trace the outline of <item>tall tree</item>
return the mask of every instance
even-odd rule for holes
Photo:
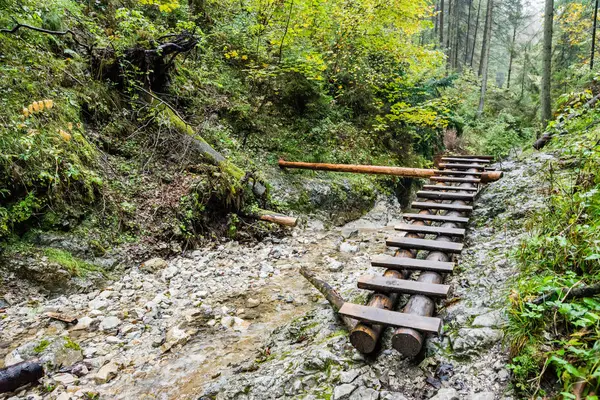
[[[545,129],[552,116],[551,105],[551,72],[552,50],[553,19],[554,9],[554,0],[545,0],[544,24],[543,41],[542,70],[541,101],[541,116],[542,128]]]
[[[595,0],[593,21],[592,38],[592,43],[590,61],[590,70],[593,70],[595,51],[596,38],[597,18],[599,0]]]
[[[482,47],[478,72],[478,76],[482,76],[484,68],[487,68],[487,64],[488,60],[486,60],[491,40],[491,28],[492,8],[490,5],[492,2],[492,0],[488,0],[488,2],[484,26],[484,34],[482,43]]]
[[[478,4],[477,15],[475,25],[475,29],[474,34],[473,43],[471,51],[470,61],[469,64],[471,68],[473,67],[473,63],[476,45],[477,43],[477,38],[479,23],[480,17],[481,1],[483,0],[479,0]]]
[[[512,38],[509,51],[509,63],[507,81],[507,89],[510,88],[511,75],[512,71],[513,60],[515,55],[515,42],[516,38],[517,26],[513,24],[513,29]]]
[[[522,24],[528,17],[524,15],[522,0],[507,0],[507,21],[510,28],[512,28],[512,33],[510,34],[508,46],[509,56],[509,61],[507,81],[507,88],[510,88],[512,72],[513,62],[516,55],[516,45],[517,31]]]
[[[469,0],[468,3],[467,27],[465,37],[465,43],[464,60],[463,62],[466,66],[468,60],[469,46],[469,37],[470,33],[471,17],[472,5],[473,1]]]
[[[493,4],[493,0],[488,0],[484,30],[484,38],[482,46],[482,58],[480,66],[480,74],[482,78],[480,97],[479,105],[477,113],[479,117],[483,113],[485,97],[487,88],[488,73],[489,57],[491,40]]]
[[[439,39],[440,45],[443,49],[444,41],[444,0],[440,0],[439,13]]]

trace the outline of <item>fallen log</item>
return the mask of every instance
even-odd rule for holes
[[[534,149],[538,150],[544,147],[550,140],[554,136],[554,132],[545,132],[535,141],[533,145]],[[557,131],[561,130],[568,121],[577,116],[580,115],[579,110],[577,110],[568,115],[565,119],[552,128]],[[593,107],[600,98],[600,93],[587,102],[582,108],[585,109]]]
[[[163,101],[154,97],[162,103],[161,111],[174,128],[182,134],[184,138],[188,139],[195,150],[202,154],[208,161],[214,165],[219,166],[224,172],[229,174],[239,181],[247,180],[248,174],[225,158],[222,154],[218,152],[211,146],[199,135],[195,131],[195,130],[176,113],[173,108]],[[262,197],[266,192],[266,187],[260,182],[247,183],[256,196]]]
[[[317,290],[319,290],[330,304],[336,313],[338,312],[345,302],[341,295],[326,282],[316,277],[314,273],[305,267],[301,267],[299,271],[301,275],[307,279]],[[355,320],[338,314],[347,329],[350,331],[357,325],[357,321]]]
[[[532,301],[533,304],[539,305],[545,302],[556,295],[566,294],[562,300],[564,301],[567,300],[588,297],[592,297],[600,294],[600,283],[584,286],[571,289],[567,288],[558,289],[542,295]]]
[[[250,214],[251,217],[259,219],[265,221],[274,223],[285,226],[293,227],[297,226],[298,218],[288,216],[268,210],[259,209],[254,211]]]
[[[417,178],[428,178],[436,175],[440,171],[433,169],[429,169],[385,166],[364,165],[342,164],[315,163],[297,162],[292,162],[279,159],[279,166],[282,168],[291,168],[315,170],[320,170],[338,172],[361,173],[399,176]],[[502,171],[484,171],[480,175],[481,182],[489,182],[499,180],[502,176]]]
[[[36,361],[25,361],[20,363],[9,366],[0,370],[0,393],[12,392],[23,386],[37,381],[44,376],[44,371],[41,364]]]

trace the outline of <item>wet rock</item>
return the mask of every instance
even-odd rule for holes
[[[380,396],[379,397],[379,392],[371,388],[361,387],[360,387],[351,394],[349,398],[351,400],[378,400]]]
[[[392,392],[382,391],[380,394],[380,399],[383,400],[408,400],[402,393],[396,392]]]
[[[351,244],[347,242],[344,242],[340,244],[339,251],[343,253],[357,253],[359,250],[359,246]]]
[[[333,258],[325,256],[323,259],[324,264],[326,264],[329,271],[333,272],[337,272],[341,271],[344,267],[343,263]]]
[[[87,316],[86,316],[79,318],[76,325],[70,330],[74,331],[84,330],[88,329],[94,320],[94,319]]]
[[[108,382],[117,376],[118,372],[118,368],[117,364],[112,361],[100,368],[99,370],[93,377],[97,384],[103,384]]]
[[[159,271],[157,270],[162,270],[168,267],[168,262],[165,260],[161,258],[153,258],[144,262],[141,266],[142,269],[147,270],[154,272]]]
[[[80,363],[75,365],[71,368],[71,373],[78,377],[81,377],[88,374],[89,372],[88,368],[87,367],[84,363]]]
[[[495,393],[493,392],[488,392],[490,391],[486,392],[482,392],[474,394],[469,397],[469,400],[495,400]]]
[[[344,384],[334,387],[333,400],[337,400],[348,399],[353,391],[357,388],[357,386],[352,384]]]
[[[502,331],[489,328],[477,328],[469,329],[465,328],[459,330],[458,335],[454,342],[453,349],[458,355],[475,355],[479,350],[487,348],[501,341],[503,335]]]
[[[458,393],[455,389],[451,388],[443,388],[438,391],[435,396],[431,397],[430,400],[460,400]]]
[[[246,307],[249,308],[253,308],[258,307],[261,303],[260,299],[250,298],[248,298],[246,302]]]
[[[161,276],[163,280],[168,281],[170,280],[177,275],[179,271],[177,267],[173,266],[171,266],[166,268],[165,268],[162,273]]]
[[[232,327],[234,331],[243,332],[247,330],[251,324],[250,322],[246,321],[241,318],[237,317],[233,317],[233,323]]]
[[[340,378],[340,382],[343,383],[350,383],[354,381],[360,374],[360,370],[356,369],[352,369],[354,370],[345,371],[341,373]]]
[[[111,330],[116,328],[121,324],[121,320],[117,317],[113,316],[110,316],[105,318],[101,321],[99,326],[100,330],[105,331]]]
[[[498,311],[493,311],[482,315],[478,315],[473,321],[472,326],[477,327],[494,327],[499,326],[503,323],[501,315]]]
[[[52,377],[53,380],[62,385],[67,386],[73,384],[77,379],[74,375],[67,373],[60,373],[62,374],[57,374]]]

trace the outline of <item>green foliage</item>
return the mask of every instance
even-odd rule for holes
[[[527,225],[531,233],[530,237],[520,245],[516,255],[522,269],[522,274],[512,300],[509,332],[514,357],[512,363],[517,388],[529,397],[544,389],[542,383],[542,371],[550,371],[562,385],[564,398],[574,398],[574,385],[581,381],[586,381],[583,395],[599,391],[600,364],[598,356],[600,349],[600,298],[587,298],[565,301],[562,289],[600,282],[600,185],[600,178],[597,173],[600,162],[600,131],[595,125],[600,115],[596,112],[590,112],[573,119],[565,128],[569,134],[555,138],[552,145],[561,149],[561,161],[547,166],[548,201],[544,208],[530,217]],[[530,301],[541,294],[558,290],[561,294],[540,305],[534,305]]]
[[[50,344],[50,343],[48,340],[44,339],[40,341],[33,349],[34,353],[39,354],[43,352]]]
[[[51,248],[44,249],[44,254],[48,259],[49,262],[57,263],[69,271],[73,276],[84,276],[90,272],[97,272],[105,274],[104,270],[100,267],[80,259],[74,256],[70,253],[64,250]]]

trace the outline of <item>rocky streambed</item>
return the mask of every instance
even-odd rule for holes
[[[539,171],[547,155],[511,160],[496,167],[505,171],[505,178],[486,187],[478,197],[466,244],[455,273],[446,279],[453,287],[453,297],[440,307],[445,326],[444,335],[429,338],[424,353],[415,360],[405,360],[390,346],[389,329],[376,356],[365,357],[353,349],[344,330],[326,300],[296,272],[301,265],[309,267],[338,290],[348,301],[364,302],[368,293],[355,288],[357,277],[366,273],[381,274],[381,270],[371,267],[368,259],[375,254],[394,253],[384,242],[401,218],[400,205],[391,200],[380,200],[367,215],[340,228],[328,229],[315,220],[284,238],[271,238],[252,246],[233,243],[188,252],[172,260],[152,259],[132,269],[102,289],[89,293],[47,298],[41,295],[11,302],[0,315],[0,349],[5,365],[37,357],[49,368],[43,383],[0,398],[23,399],[271,399],[275,398],[338,399],[512,399],[503,330],[511,278],[517,273],[508,255],[524,235],[521,220],[544,199]],[[49,312],[78,317],[78,322],[70,324],[47,316]]]

